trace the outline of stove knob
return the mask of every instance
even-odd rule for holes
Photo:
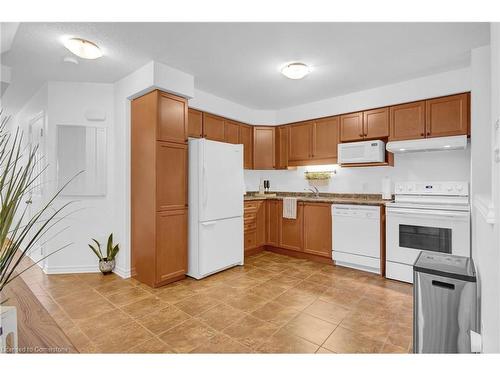
[[[408,184],[407,190],[410,192],[413,190],[413,186],[409,185]]]
[[[463,190],[463,186],[459,184],[457,184],[456,183],[455,188],[458,192],[461,192]]]
[[[399,184],[396,186],[396,190],[399,192],[402,192],[403,190],[403,186]]]
[[[453,189],[453,187],[452,186],[448,186],[447,189],[447,191],[451,192]]]

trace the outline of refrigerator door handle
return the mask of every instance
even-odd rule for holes
[[[203,168],[203,206],[206,206],[207,204],[208,199],[207,184],[207,178],[206,167],[204,163]]]
[[[216,221],[210,221],[201,223],[203,226],[212,226],[216,224],[218,222]]]

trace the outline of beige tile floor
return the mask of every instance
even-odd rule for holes
[[[37,297],[80,352],[126,353],[330,353],[407,353],[411,350],[412,328],[412,289],[410,285],[388,280],[363,272],[289,257],[268,252],[263,252],[245,260],[245,266],[233,268],[199,281],[189,278],[158,289],[153,289],[132,279],[124,280],[114,275],[87,274],[46,276],[36,266],[23,277]]]

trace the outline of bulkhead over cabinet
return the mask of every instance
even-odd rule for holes
[[[132,100],[131,111],[131,201],[132,277],[152,287],[157,287],[184,278],[187,271],[187,192],[188,148],[187,144],[188,132],[188,114],[187,101],[183,98],[156,90]],[[195,114],[189,127],[190,135],[199,134],[200,128]]]

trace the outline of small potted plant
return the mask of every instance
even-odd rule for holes
[[[96,246],[89,244],[89,246],[98,258],[99,260],[99,268],[102,273],[105,274],[111,273],[115,267],[115,258],[119,250],[119,244],[113,245],[113,234],[110,234],[107,243],[106,256],[104,257],[102,252],[100,243],[96,239],[91,239],[95,242]]]

